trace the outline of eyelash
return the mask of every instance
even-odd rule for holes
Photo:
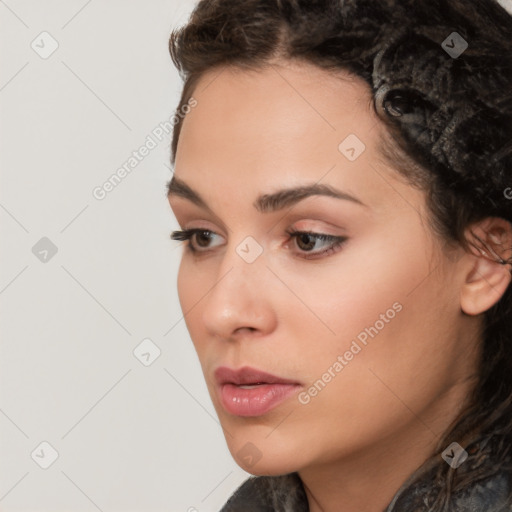
[[[307,251],[301,254],[313,254],[314,258],[303,256],[298,257],[308,260],[324,256],[325,257],[337,251],[346,241],[348,237],[330,235],[308,231],[300,231],[288,230],[285,232],[289,235],[290,239],[304,235],[308,235],[316,240],[325,241],[332,241],[333,243],[325,250],[317,252],[313,252]],[[195,255],[202,253],[208,252],[208,250],[201,250],[195,249],[191,243],[192,237],[197,233],[202,233],[217,234],[210,230],[195,228],[196,229],[180,230],[172,232],[170,236],[172,240],[186,241],[186,249]]]

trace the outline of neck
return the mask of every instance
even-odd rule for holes
[[[350,455],[334,458],[321,464],[298,471],[306,492],[310,512],[384,512],[403,483],[435,452],[440,439],[460,411],[468,390],[463,385],[453,389],[427,413],[422,413],[422,418],[411,412],[411,420],[400,431],[395,431],[389,436],[380,439],[372,445]],[[442,413],[451,410],[451,414]]]

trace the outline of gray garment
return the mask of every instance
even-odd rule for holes
[[[446,484],[446,478],[436,481],[435,474],[441,465],[449,465],[439,456],[433,457],[423,464],[399,489],[391,502],[383,512],[512,512],[512,461],[510,439],[489,436],[474,445],[467,458],[457,469],[447,468],[454,476],[450,501],[445,509],[436,500]],[[291,473],[286,475],[251,477],[242,484],[229,499],[220,512],[308,512],[309,508],[303,485],[297,473]],[[460,488],[455,487],[457,481],[462,481],[469,471],[477,468],[484,470],[477,479],[472,479]]]

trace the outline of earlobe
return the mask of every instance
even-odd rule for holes
[[[470,260],[472,264],[466,274],[466,278],[461,289],[460,298],[461,308],[463,312],[469,315],[478,315],[488,310],[498,302],[505,292],[511,281],[512,243],[512,227],[510,223],[500,218],[488,218],[469,229],[466,236],[471,249],[472,256]]]

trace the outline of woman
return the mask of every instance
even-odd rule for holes
[[[512,212],[512,17],[494,0],[461,1],[419,0],[208,0],[200,1],[186,26],[171,33],[170,53],[185,82],[178,110],[188,112],[175,127],[172,143],[173,179],[168,183],[169,202],[182,230],[172,233],[172,239],[187,241],[178,276],[178,292],[185,319],[230,451],[237,463],[253,475],[232,496],[222,511],[396,512],[401,511],[512,511],[512,314],[511,310]]]

